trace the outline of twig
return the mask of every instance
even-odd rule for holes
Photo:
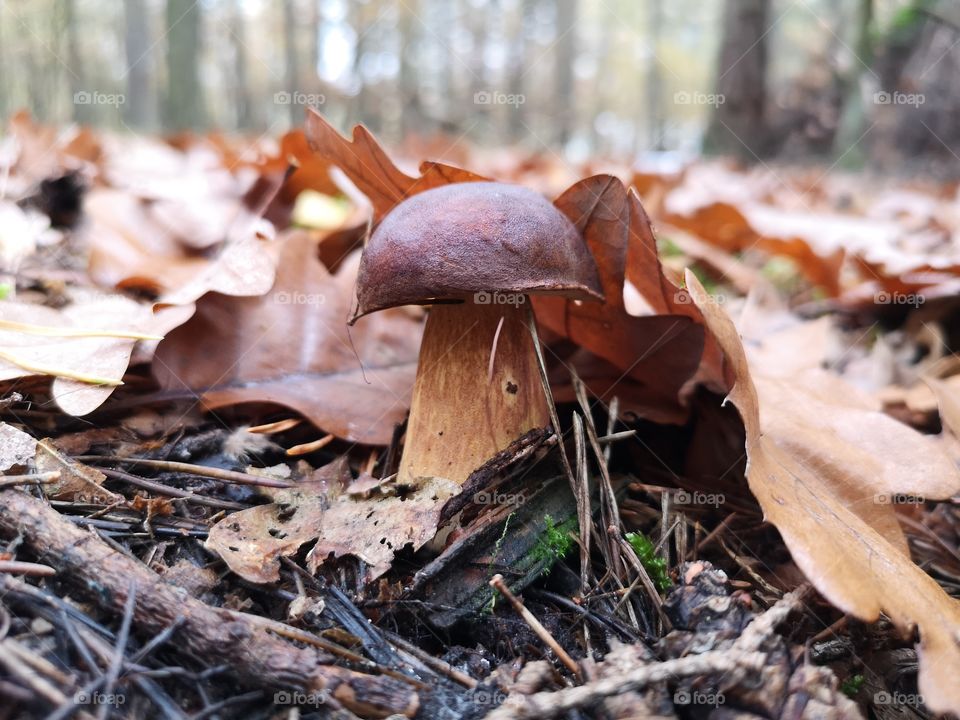
[[[25,575],[41,577],[48,577],[56,574],[56,570],[50,566],[28,562],[15,561],[11,560],[0,560],[0,573],[8,574]]]
[[[162,495],[182,499],[197,504],[219,509],[234,510],[248,509],[248,505],[203,496],[133,475],[119,470],[100,468],[100,472],[110,478],[123,481],[127,483]]]
[[[419,706],[419,699],[409,686],[389,677],[369,675],[332,664],[333,657],[317,649],[297,647],[266,630],[260,622],[242,613],[232,613],[210,606],[188,595],[183,589],[166,583],[148,567],[119,553],[94,536],[78,528],[46,504],[19,490],[0,491],[0,535],[7,538],[20,536],[24,547],[57,569],[59,576],[104,609],[121,613],[134,586],[139,599],[133,610],[132,624],[142,633],[159,633],[183,616],[182,628],[172,636],[171,649],[188,657],[201,657],[211,665],[227,665],[233,675],[254,686],[273,689],[296,688],[307,692],[324,691],[357,715],[364,717],[383,717],[394,712],[412,716]]]
[[[282,480],[258,476],[241,472],[180,462],[149,459],[145,458],[128,458],[113,456],[85,455],[73,457],[74,460],[82,462],[110,462],[145,465],[162,471],[175,472],[210,478],[226,482],[249,485],[277,488],[293,488],[294,484]]]
[[[46,484],[52,483],[58,480],[61,475],[61,471],[51,471],[47,472],[18,475],[9,475],[0,479],[0,488],[10,487],[23,485]]]
[[[502,594],[511,604],[514,609],[533,631],[554,653],[575,676],[581,678],[581,671],[578,665],[541,623],[509,589],[500,574],[496,574],[489,582],[490,586]]]
[[[739,668],[757,670],[762,669],[767,657],[764,653],[733,653],[729,651],[711,651],[668,661],[643,665],[626,673],[609,676],[578,687],[568,688],[553,692],[543,692],[528,696],[511,695],[504,704],[486,716],[485,720],[546,720],[576,709],[595,704],[607,697],[641,689],[654,683],[685,677],[731,672]]]

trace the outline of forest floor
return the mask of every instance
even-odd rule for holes
[[[443,143],[411,142],[394,161],[362,129],[347,141],[313,113],[305,130],[252,143],[218,136],[120,137],[84,129],[48,129],[19,114],[0,150],[0,539],[0,717],[216,718],[381,717],[460,718],[886,718],[960,713],[960,473],[960,322],[960,217],[957,186],[708,160],[654,169],[600,161],[573,168],[551,155],[450,150]],[[541,191],[576,228],[596,263],[605,301],[532,299],[527,313],[539,329],[537,359],[553,422],[523,434],[458,484],[439,477],[397,480],[427,309],[417,306],[386,309],[348,326],[365,238],[403,199],[445,185],[487,178]]]

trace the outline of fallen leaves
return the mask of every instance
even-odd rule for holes
[[[356,272],[356,256],[333,276],[318,258],[318,236],[302,230],[281,239],[276,283],[266,295],[243,298],[210,292],[198,300],[196,313],[191,320],[170,333],[159,348],[152,368],[163,388],[196,390],[207,408],[255,402],[273,403],[295,409],[324,431],[348,440],[376,444],[388,443],[395,425],[403,420],[412,390],[422,328],[415,316],[402,309],[386,311],[360,320],[350,331],[347,326]]]
[[[434,536],[445,501],[460,492],[458,484],[434,477],[414,490],[380,483],[370,495],[351,492],[350,471],[341,459],[314,472],[294,489],[273,491],[273,503],[233,513],[211,528],[206,547],[221,556],[233,572],[252,582],[262,583],[278,581],[280,558],[295,554],[304,543],[317,540],[307,556],[308,569],[315,573],[328,557],[354,556],[367,564],[366,581],[372,580],[389,570],[395,553],[409,543],[416,551]]]
[[[824,596],[842,610],[866,621],[875,621],[883,611],[905,633],[915,625],[919,630],[919,689],[927,705],[936,712],[957,712],[960,708],[960,686],[955,681],[960,669],[960,603],[946,595],[938,584],[860,515],[850,509],[834,487],[802,459],[781,446],[763,430],[761,394],[752,378],[742,344],[733,323],[716,304],[700,303],[709,330],[715,335],[732,367],[736,382],[727,399],[737,407],[746,429],[747,473],[750,488],[762,507],[766,519],[778,528],[797,565]],[[696,278],[688,271],[688,286],[702,290]]]
[[[93,294],[58,310],[38,305],[12,301],[0,302],[0,348],[0,381],[35,375],[53,375],[52,394],[62,411],[75,415],[84,415],[99,407],[121,382],[138,337],[158,336],[183,319],[174,311],[154,314],[150,307],[119,295]]]

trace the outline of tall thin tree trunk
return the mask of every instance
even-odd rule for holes
[[[228,20],[232,46],[234,66],[233,97],[235,105],[235,115],[237,127],[241,129],[249,129],[257,125],[257,121],[255,117],[255,108],[251,95],[250,81],[246,48],[246,26],[243,8],[243,0],[234,0],[231,5]]]
[[[191,0],[166,0],[167,51],[166,57],[167,85],[164,101],[164,122],[167,130],[176,131],[190,129],[198,130],[204,127],[206,115],[199,71],[201,52],[201,3]]]
[[[770,0],[726,0],[723,23],[723,31],[715,93],[720,101],[715,106],[705,140],[705,148],[709,151],[738,155],[750,161],[767,153],[769,141],[766,122],[767,104],[767,91],[766,87],[768,63],[767,41],[769,28]]]
[[[294,0],[283,0],[283,16],[285,63],[285,90],[289,93],[295,94],[305,91],[301,88],[297,42],[297,35],[296,10],[294,6]],[[289,107],[290,123],[295,126],[301,124],[304,108],[294,101],[292,95]]]
[[[57,10],[58,18],[63,33],[62,37],[65,44],[65,55],[68,65],[67,76],[69,80],[70,95],[73,100],[72,109],[72,117],[75,122],[87,124],[92,123],[96,116],[96,107],[89,102],[84,102],[84,98],[89,99],[93,97],[92,93],[101,89],[88,87],[83,70],[83,60],[78,43],[77,30],[77,22],[75,0],[59,0]]]
[[[649,6],[649,29],[650,43],[653,50],[652,56],[648,63],[646,100],[648,147],[655,150],[664,150],[664,105],[662,77],[659,58],[659,42],[663,28],[663,15],[662,0],[648,0]]]
[[[156,110],[151,79],[151,61],[149,56],[151,43],[147,11],[145,0],[125,0],[124,4],[126,75],[125,103],[123,109],[125,122],[132,127],[142,129],[149,127],[154,122]]]
[[[558,0],[556,4],[557,12],[554,51],[554,106],[553,121],[555,125],[555,142],[562,147],[569,141],[573,131],[575,101],[574,90],[573,64],[577,50],[577,17],[578,13],[577,0]]]

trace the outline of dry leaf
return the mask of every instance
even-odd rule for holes
[[[960,628],[960,603],[948,596],[936,582],[843,502],[817,473],[782,448],[761,430],[759,393],[751,377],[743,347],[733,323],[719,307],[706,301],[701,306],[709,330],[717,337],[737,380],[728,398],[737,408],[745,425],[749,486],[763,509],[766,519],[778,528],[797,565],[824,596],[840,609],[865,621],[875,621],[883,611],[905,634],[915,624],[919,629],[919,689],[927,706],[936,712],[960,712]],[[688,285],[702,291],[696,278],[687,272]]]
[[[108,505],[125,499],[101,487],[107,476],[98,470],[74,461],[62,454],[48,438],[37,443],[35,463],[37,472],[59,472],[59,477],[56,481],[42,486],[45,496],[55,499],[98,505]]]
[[[107,336],[79,337],[34,334],[14,329],[0,328],[0,347],[9,357],[0,359],[0,381],[35,375],[55,375],[51,392],[61,410],[72,415],[85,415],[100,406],[111,394],[127,369],[136,340],[128,338]],[[120,331],[159,336],[183,320],[182,313],[172,312],[153,313],[149,306],[135,302],[123,296],[100,294],[88,300],[72,303],[60,311],[38,305],[15,302],[0,302],[0,320],[50,328],[54,332],[62,327],[65,332],[80,330],[112,332]],[[102,379],[110,383],[98,384],[69,378],[76,375]]]
[[[690,315],[698,314],[696,309],[678,315],[664,296],[670,284],[663,278],[655,253],[633,264],[646,263],[643,273],[634,271],[639,291],[647,294],[654,313],[671,313],[637,318],[627,313],[624,303],[624,288],[629,254],[640,255],[643,251],[631,246],[631,217],[637,210],[622,183],[612,176],[596,176],[577,183],[554,202],[581,232],[597,264],[605,300],[601,303],[571,301],[560,297],[540,296],[532,298],[538,321],[547,329],[572,341],[607,361],[619,370],[619,376],[609,388],[625,402],[625,409],[659,422],[682,422],[686,414],[680,399],[680,390],[698,369],[703,351],[703,329]],[[594,392],[598,392],[589,371],[580,375]]]
[[[4,422],[0,422],[0,473],[14,467],[24,466],[35,456],[37,441],[32,436]]]
[[[407,410],[415,376],[422,325],[403,309],[385,311],[362,319],[348,332],[347,326],[357,265],[355,260],[342,266],[337,275],[331,275],[317,256],[318,237],[307,232],[294,232],[281,241],[277,281],[270,292],[260,297],[243,298],[211,293],[197,301],[197,312],[189,322],[170,333],[158,349],[153,368],[160,384],[166,389],[191,389],[200,393],[208,409],[252,401],[276,403],[297,410],[324,431],[352,441],[385,445]]]
[[[395,552],[409,543],[417,550],[435,535],[440,514],[446,500],[460,492],[458,484],[436,477],[409,494],[375,494],[369,498],[360,498],[345,492],[350,480],[346,463],[337,461],[316,471],[310,481],[297,489],[274,491],[274,503],[237,512],[226,517],[211,529],[206,547],[220,555],[232,571],[252,582],[264,583],[279,580],[279,558],[294,554],[306,542],[318,540],[307,559],[310,572],[315,572],[328,556],[355,555],[368,565],[366,580],[375,579],[389,569]]]

